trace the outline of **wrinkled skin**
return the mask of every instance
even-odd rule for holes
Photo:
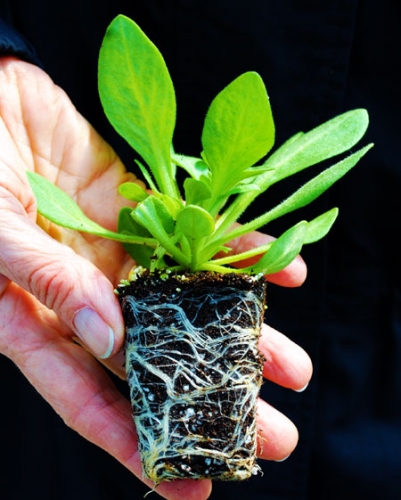
[[[71,428],[112,455],[132,472],[143,480],[135,430],[132,423],[129,403],[115,388],[108,375],[106,367],[123,378],[122,349],[124,332],[120,308],[113,291],[114,286],[127,272],[133,263],[119,244],[59,228],[37,217],[35,199],[26,179],[25,170],[35,171],[52,181],[75,199],[87,215],[109,229],[115,230],[116,215],[124,202],[116,192],[116,186],[128,180],[135,181],[133,174],[128,173],[115,153],[76,110],[64,92],[39,68],[13,58],[0,58],[0,252],[0,351],[17,365],[31,383]],[[280,333],[265,325],[259,347],[266,358],[263,376],[289,389],[299,390],[309,382],[312,372],[310,359],[304,351]],[[289,455],[296,445],[298,437],[294,424],[265,402],[260,400],[258,411],[258,423],[263,441],[259,448],[261,458],[278,461]],[[170,499],[207,499],[212,485],[209,480],[197,481],[183,480],[160,484],[156,490],[162,497]],[[300,256],[287,269],[267,279],[283,286],[299,286],[306,278],[306,267]],[[266,241],[269,237],[258,232],[232,243],[233,251],[238,252]]]

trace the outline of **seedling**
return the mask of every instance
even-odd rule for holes
[[[250,205],[276,183],[313,165],[346,152],[362,138],[368,125],[368,113],[361,108],[347,112],[306,133],[299,132],[268,156],[274,144],[275,128],[268,95],[261,77],[255,72],[244,73],[222,90],[211,103],[205,119],[201,139],[202,151],[199,157],[187,156],[174,150],[172,143],[176,119],[176,103],[174,87],[164,60],[157,48],[133,21],[121,15],[113,20],[106,32],[99,58],[99,94],[106,115],[115,129],[132,147],[141,159],[136,162],[150,189],[149,193],[134,182],[119,185],[119,193],[135,205],[121,209],[117,232],[108,231],[86,217],[80,208],[64,193],[36,173],[27,173],[38,202],[38,212],[53,222],[68,228],[120,241],[136,263],[134,270],[116,289],[125,316],[127,336],[127,373],[145,473],[157,483],[178,477],[209,477],[223,479],[242,479],[257,471],[255,456],[257,435],[255,405],[261,381],[262,359],[257,349],[265,302],[265,275],[280,271],[296,257],[304,245],[318,241],[328,233],[338,214],[336,206],[310,221],[303,220],[288,229],[273,242],[236,255],[229,253],[229,241],[266,226],[270,222],[312,202],[350,170],[373,145],[367,146],[341,159],[303,185],[286,199],[260,216],[241,225],[235,224]],[[177,181],[178,168],[187,174],[181,186]],[[252,265],[241,266],[241,262],[256,256]]]

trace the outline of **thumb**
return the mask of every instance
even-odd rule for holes
[[[60,319],[64,322],[95,356],[104,359],[117,353],[122,347],[124,335],[124,327],[120,308],[111,283],[93,264],[77,254],[69,247],[54,240],[28,218],[3,209],[0,222],[0,273],[33,295],[48,308],[54,310]]]

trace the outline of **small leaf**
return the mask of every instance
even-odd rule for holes
[[[152,236],[164,247],[164,252],[166,251],[181,265],[185,268],[189,267],[190,261],[176,245],[175,239],[173,235],[175,227],[175,223],[172,217],[161,200],[152,195],[137,206],[131,213],[133,219],[147,229]]]
[[[150,233],[141,225],[134,221],[131,216],[132,208],[124,207],[119,211],[118,226],[118,233],[136,235],[147,238],[151,237]],[[150,268],[150,258],[154,252],[154,247],[143,245],[123,243],[124,250],[134,259],[134,261],[138,264],[146,268]]]
[[[199,180],[201,176],[209,175],[209,168],[207,164],[203,160],[199,158],[187,156],[179,154],[172,154],[172,161],[182,168],[194,179]]]
[[[279,272],[292,262],[301,251],[307,231],[308,223],[305,221],[301,221],[281,235],[271,246],[267,253],[254,265],[242,270],[245,272],[271,274]]]
[[[199,205],[203,201],[208,200],[211,196],[211,191],[209,187],[202,182],[198,180],[192,178],[188,178],[184,180],[185,199],[187,204],[192,205],[190,204]]]
[[[212,190],[220,194],[223,189],[228,189],[237,184],[242,178],[242,172],[253,165],[265,155],[271,148],[274,142],[274,124],[269,101],[264,84],[260,76],[254,72],[248,72],[237,78],[218,94],[212,103],[207,113],[202,134],[203,153],[212,172]]]
[[[330,230],[336,219],[338,215],[338,209],[336,207],[332,209],[317,217],[308,223],[307,233],[305,239],[304,244],[308,244],[316,242],[325,237]]]
[[[127,182],[120,185],[118,189],[119,193],[125,198],[131,201],[140,202],[147,198],[150,195],[146,191],[137,184],[133,182]]]
[[[165,208],[174,220],[175,220],[178,213],[181,209],[182,209],[183,205],[181,201],[176,199],[177,198],[172,198],[167,195],[161,195],[160,197],[156,195],[156,199],[157,198],[161,201]]]
[[[167,209],[164,203],[151,194],[149,197],[139,204],[138,204],[136,208],[132,210],[131,215],[132,217],[152,234],[154,235],[154,232],[158,225],[160,227],[168,234],[174,233],[175,224],[173,218]]]
[[[253,176],[256,180],[257,179],[262,175],[268,172],[270,172],[274,170],[273,168],[265,165],[260,165],[262,166],[254,166],[245,170],[244,171],[242,175],[243,179],[252,178]]]
[[[209,235],[213,233],[214,227],[214,220],[208,212],[200,207],[192,205],[188,205],[179,212],[177,219],[177,226],[188,239],[196,240]]]

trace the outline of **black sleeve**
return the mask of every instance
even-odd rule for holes
[[[13,28],[11,24],[1,17],[0,18],[0,56],[7,55],[12,55],[20,58],[26,61],[42,67],[42,63],[38,57],[35,50],[28,40],[25,39],[23,35]]]

